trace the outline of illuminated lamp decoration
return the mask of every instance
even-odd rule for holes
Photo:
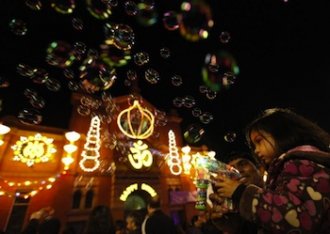
[[[182,172],[181,161],[179,157],[178,149],[176,145],[176,142],[174,133],[171,129],[168,134],[169,140],[169,153],[166,157],[167,163],[172,174],[175,175],[180,175]]]
[[[0,146],[4,143],[2,139],[4,138],[2,137],[10,131],[10,128],[9,127],[2,124],[0,124]]]
[[[128,155],[128,158],[130,163],[134,169],[140,169],[144,166],[145,167],[149,167],[152,165],[153,159],[152,153],[148,150],[148,145],[144,143],[140,140],[136,141],[138,142],[133,143],[133,147],[130,147],[131,154]]]
[[[150,111],[145,108],[142,108],[137,100],[135,100],[133,104],[133,105],[119,113],[117,120],[117,123],[119,128],[122,133],[131,138],[136,139],[145,139],[152,135],[152,134],[154,130],[154,116]]]
[[[126,201],[127,197],[133,192],[139,189],[139,185],[138,183],[134,183],[134,184],[129,185],[122,193],[120,196],[120,200],[122,201]],[[140,189],[147,192],[151,197],[155,197],[157,194],[157,192],[149,185],[145,183],[143,183],[140,185]]]
[[[182,153],[183,151],[182,160],[184,174],[189,175],[190,173],[190,169],[191,171],[192,166],[190,161],[192,157],[191,156],[189,153],[190,153],[191,148],[188,146],[186,146],[181,149]]]
[[[100,162],[98,158],[100,157],[99,148],[100,150],[100,120],[98,116],[94,116],[91,121],[90,127],[88,132],[87,135],[86,142],[84,146],[84,149],[81,155],[83,157],[82,158],[79,163],[80,167],[83,171],[90,172],[94,171],[100,166]]]
[[[74,131],[70,131],[72,132],[67,132],[65,135],[66,139],[71,143],[64,145],[63,150],[67,153],[64,157],[63,156],[61,161],[63,162],[64,166],[64,170],[68,170],[71,164],[73,163],[74,159],[72,158],[72,154],[77,150],[77,146],[73,143],[76,141],[80,138],[80,134]]]
[[[14,151],[14,156],[13,160],[23,162],[21,163],[26,163],[28,167],[30,167],[38,163],[43,163],[47,162],[52,158],[52,154],[56,152],[56,150],[53,144],[53,139],[45,137],[38,133],[34,136],[27,136],[29,137],[21,136],[20,138],[12,148]]]

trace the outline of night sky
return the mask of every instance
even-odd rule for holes
[[[114,97],[131,93],[127,78],[127,70],[134,70],[137,74],[137,83],[141,95],[161,111],[175,111],[183,118],[182,127],[182,134],[193,124],[204,129],[205,133],[198,142],[186,142],[198,146],[204,144],[217,152],[220,159],[233,150],[246,150],[242,134],[244,127],[265,108],[276,107],[288,107],[313,120],[330,132],[330,38],[329,34],[330,8],[330,1],[270,0],[208,0],[203,4],[199,1],[192,1],[192,5],[196,4],[210,11],[214,25],[208,31],[208,38],[195,41],[188,40],[179,30],[167,30],[162,20],[165,13],[172,12],[183,13],[181,1],[174,0],[156,1],[152,10],[155,15],[153,24],[142,21],[138,11],[134,16],[134,2],[138,7],[143,2],[147,5],[154,1],[118,1],[118,5],[114,6],[115,1],[108,1],[112,14],[106,19],[99,19],[91,14],[87,9],[88,2],[103,9],[106,0],[77,1],[72,14],[63,14],[50,5],[51,1],[39,1],[43,4],[40,10],[32,9],[37,0],[29,0],[30,7],[22,0],[1,0],[0,15],[0,97],[2,101],[0,116],[12,115],[17,116],[25,108],[32,108],[31,101],[26,94],[26,89],[33,90],[45,100],[45,107],[38,109],[42,117],[41,125],[67,129],[71,112],[69,82],[81,83],[79,68],[86,57],[87,52],[82,54],[80,60],[76,59],[70,66],[63,68],[48,64],[46,60],[48,45],[54,41],[64,41],[72,45],[78,42],[83,43],[87,49],[93,49],[101,53],[100,45],[104,43],[105,37],[104,24],[127,24],[134,30],[134,43],[130,51],[132,59],[122,66],[114,66],[117,76],[115,82],[106,92]],[[239,72],[231,85],[220,87],[214,99],[208,99],[205,94],[200,92],[200,86],[204,86],[202,68],[212,69],[205,62],[206,54],[218,54],[225,51],[236,61]],[[24,64],[34,68],[44,69],[52,79],[57,80],[61,88],[56,91],[49,90],[44,83],[39,84],[34,80],[17,72],[17,64]],[[181,97],[192,96],[196,102],[193,107],[177,107],[172,103],[176,97]],[[202,26],[205,19],[197,13],[186,14],[186,25]],[[152,84],[144,78],[145,71],[150,68],[158,71],[160,79],[156,84]],[[204,113],[210,113],[214,119],[206,124],[192,114],[193,108],[198,108]],[[138,52],[146,52],[149,56],[149,62],[143,65],[137,65],[132,57]],[[174,74],[182,76],[182,85],[178,86],[173,85],[171,78]],[[161,48],[168,48],[171,57],[165,58],[160,55]],[[12,23],[12,19],[21,20],[27,25],[19,28]],[[70,69],[74,75],[72,79],[68,79],[63,73],[64,69]],[[224,137],[229,133],[236,133],[233,142]],[[229,68],[220,67],[218,73],[220,78]],[[226,43],[221,36],[223,32],[231,37]],[[66,4],[74,1],[61,0],[55,2]],[[102,91],[97,91],[93,95],[100,96]]]

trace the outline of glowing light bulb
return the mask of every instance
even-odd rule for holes
[[[65,133],[65,136],[68,141],[73,142],[77,141],[80,137],[80,134],[74,131],[70,131],[70,132]]]

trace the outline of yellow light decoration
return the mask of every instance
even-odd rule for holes
[[[4,135],[8,133],[10,130],[10,128],[9,127],[2,124],[0,124],[0,146],[5,142],[2,140]]]
[[[154,116],[148,109],[144,108],[142,108],[137,100],[135,100],[132,106],[120,112],[117,118],[117,123],[119,128],[122,133],[131,138],[136,139],[145,139],[149,137],[153,133],[154,129]]]
[[[63,148],[65,152],[71,155],[72,153],[76,151],[78,147],[74,145],[70,144],[68,144],[63,147]]]
[[[84,150],[81,154],[82,158],[79,163],[80,167],[83,171],[90,172],[94,171],[100,166],[100,162],[99,159],[100,155],[99,151],[101,142],[100,141],[100,120],[98,116],[94,116],[91,121],[90,127],[88,132],[87,135],[86,142],[84,146]]]
[[[64,165],[64,170],[68,170],[70,166],[74,161],[74,159],[70,156],[72,155],[68,155],[64,157],[63,156],[62,160],[61,160]]]
[[[79,140],[80,136],[80,134],[74,131],[69,131],[71,132],[66,132],[65,135],[66,139],[71,143],[64,145],[63,149],[67,154],[66,156],[62,157],[62,160],[61,160],[64,165],[64,169],[65,171],[69,169],[70,165],[74,162],[72,155],[77,149],[78,147],[75,145],[74,144],[75,141]]]
[[[169,153],[166,158],[168,165],[170,170],[173,175],[180,175],[182,172],[181,161],[179,157],[178,148],[177,149],[176,142],[174,133],[171,129],[168,134],[169,140]]]
[[[139,187],[138,183],[134,183],[134,184],[129,185],[122,193],[120,196],[120,200],[122,201],[126,201],[127,197],[133,192],[139,189]],[[145,191],[150,194],[151,197],[153,197],[157,195],[157,192],[149,185],[145,183],[143,183],[140,185],[140,189]]]
[[[120,197],[120,200],[125,201],[126,201],[127,198],[130,194],[138,189],[138,184],[136,183],[131,185],[130,185],[127,187],[126,188],[123,192]]]
[[[80,138],[80,134],[74,131],[69,131],[71,132],[66,132],[65,135],[66,139],[72,143],[76,141]]]
[[[190,163],[191,158],[190,153],[189,155],[191,148],[188,146],[186,146],[181,149],[182,153],[183,151],[182,160],[184,174],[190,175],[190,171],[192,167],[191,162]]]
[[[130,148],[131,154],[128,155],[129,162],[130,162],[134,169],[141,169],[143,166],[148,167],[149,167],[152,165],[153,161],[153,157],[151,153],[148,149],[148,145],[147,145],[140,140],[134,143],[133,142],[133,147]]]
[[[56,150],[53,144],[53,139],[45,137],[38,133],[34,136],[30,136],[26,137],[22,136],[20,138],[12,148],[14,151],[14,156],[13,160],[15,161],[19,161],[23,163],[26,163],[29,168],[35,164],[47,162],[52,158],[52,154],[56,152]]]
[[[51,189],[53,185],[60,176],[60,174],[58,174],[50,178],[38,180],[34,180],[17,181],[17,182],[5,180],[3,181],[5,186],[4,187],[6,188],[1,188],[0,192],[0,196],[3,195],[11,196],[20,197],[27,199],[28,197],[32,197],[36,195],[39,192],[43,190],[47,190]],[[31,191],[26,193],[21,193],[15,192],[18,190],[22,190]]]

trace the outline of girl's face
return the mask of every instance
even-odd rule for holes
[[[263,164],[265,165],[269,165],[273,160],[275,156],[275,142],[272,136],[264,131],[260,131],[252,130],[250,134],[250,138],[252,143],[254,147],[254,152],[258,157]]]

